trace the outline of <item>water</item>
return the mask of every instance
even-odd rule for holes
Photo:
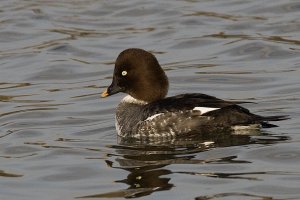
[[[0,199],[20,200],[46,199],[96,199],[136,197],[142,199],[300,199],[299,185],[300,181],[300,137],[299,133],[300,99],[300,2],[291,0],[281,1],[266,0],[246,1],[241,0],[213,1],[122,1],[70,0],[58,1],[36,0],[21,1],[15,0],[1,0],[0,5],[0,145]],[[123,50],[130,47],[138,47],[151,51],[155,54],[170,78],[170,95],[191,92],[200,92],[231,100],[253,101],[257,103],[245,105],[254,112],[263,115],[290,115],[291,119],[276,123],[280,127],[264,130],[255,136],[222,136],[208,141],[172,141],[153,144],[125,143],[117,139],[114,124],[114,109],[124,95],[120,94],[104,99],[99,98],[100,92],[110,83],[115,57]]]

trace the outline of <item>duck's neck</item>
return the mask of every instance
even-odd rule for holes
[[[129,95],[128,95],[124,97],[121,102],[127,103],[131,103],[135,104],[144,105],[148,104],[149,102],[137,99]]]

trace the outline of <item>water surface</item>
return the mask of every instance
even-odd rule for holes
[[[300,2],[291,0],[281,1],[263,0],[245,1],[241,0],[213,1],[122,1],[118,0],[102,1],[91,0],[35,1],[1,0],[0,6],[0,199],[7,199],[104,199],[108,198],[177,199],[300,199],[300,149],[299,122],[300,110]],[[257,104],[244,105],[255,113],[263,115],[289,115],[292,119],[276,123],[279,127],[263,130],[258,134],[250,136],[241,135],[231,136],[221,135],[210,140],[174,141],[146,144],[119,141],[114,126],[114,109],[124,95],[120,94],[104,99],[99,99],[99,94],[111,81],[114,60],[121,51],[131,47],[143,48],[154,53],[170,78],[170,95],[192,92],[200,92],[231,100],[253,101]]]

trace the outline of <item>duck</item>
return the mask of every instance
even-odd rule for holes
[[[102,92],[101,97],[104,98],[121,92],[128,94],[120,102],[116,109],[115,120],[115,124],[118,136],[122,138],[135,138],[139,139],[152,138],[161,138],[168,139],[172,138],[189,137],[197,135],[213,134],[220,132],[228,132],[230,135],[238,130],[267,128],[277,126],[269,123],[271,121],[278,121],[288,119],[286,115],[274,116],[261,116],[252,113],[247,109],[239,105],[248,102],[223,100],[206,94],[198,93],[189,93],[166,97],[168,92],[169,84],[168,78],[156,58],[152,53],[142,49],[136,48],[130,48],[121,52],[116,59],[114,69],[112,81],[110,85]]]

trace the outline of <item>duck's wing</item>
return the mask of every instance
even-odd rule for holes
[[[265,117],[253,114],[247,109],[237,104],[245,103],[249,103],[251,102],[237,101],[227,101],[211,96],[205,94],[197,93],[192,93],[190,94],[183,94],[166,98],[158,101],[147,104],[144,108],[144,112],[143,120],[148,119],[152,117],[158,116],[158,114],[173,113],[177,113],[189,111],[193,111],[193,116],[211,117],[216,125],[223,126],[241,125],[252,124],[266,124],[262,122],[273,121],[277,121],[284,120],[288,118],[287,116],[271,116]]]
[[[233,101],[226,101],[209,95],[198,93],[190,93],[186,94],[183,94],[170,97],[153,102],[152,102],[145,106],[145,113],[149,113],[150,116],[154,114],[156,114],[164,112],[176,112],[184,110],[193,110],[193,109],[197,110],[210,111],[220,109],[225,107],[239,104],[244,103],[249,103],[251,102]]]

